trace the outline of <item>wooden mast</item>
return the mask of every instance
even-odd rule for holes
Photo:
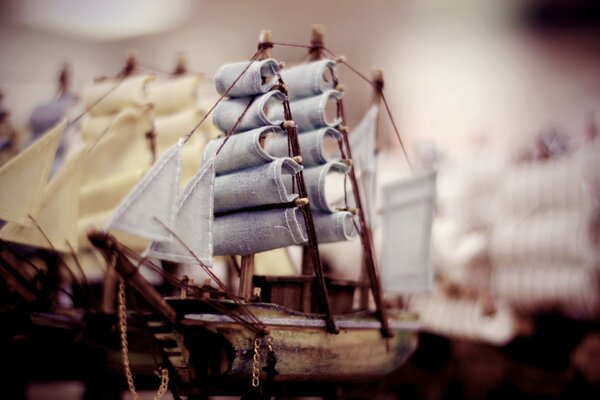
[[[240,280],[238,294],[241,298],[248,300],[252,297],[252,281],[254,273],[254,254],[246,255],[241,257],[240,274]],[[258,46],[262,50],[262,54],[257,58],[260,60],[270,57],[272,49],[272,35],[270,30],[264,30],[260,32]]]
[[[373,94],[372,103],[379,106],[382,100],[382,92],[384,85],[383,70],[374,70],[372,75],[373,89]],[[362,287],[360,290],[359,302],[360,308],[367,309],[369,305],[369,291],[368,287]],[[379,118],[377,118],[375,134],[375,151],[376,153],[386,144],[379,131]],[[366,282],[370,279],[369,278],[366,270],[366,266],[363,262],[363,268],[361,271],[361,281]],[[372,232],[372,227],[369,227],[369,234],[371,238],[373,237]]]

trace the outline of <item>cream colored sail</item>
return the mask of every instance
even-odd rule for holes
[[[82,165],[86,150],[85,148],[82,152],[68,160],[47,185],[42,200],[42,204],[38,215],[32,218],[32,226],[23,226],[13,222],[6,224],[0,232],[0,237],[4,240],[64,252],[72,251],[67,242],[77,251],[78,245],[77,223],[79,211],[79,190],[83,170]]]
[[[66,120],[62,120],[45,134],[41,138],[0,168],[0,219],[31,227],[32,222],[29,217],[38,215],[43,198],[50,170],[57,148],[66,125]]]

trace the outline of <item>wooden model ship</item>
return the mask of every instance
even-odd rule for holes
[[[376,266],[368,210],[374,207],[358,181],[350,142],[333,59],[320,59],[322,43],[313,41],[314,61],[287,69],[269,56],[273,44],[268,33],[263,33],[257,52],[250,61],[221,66],[214,80],[221,98],[214,108],[214,123],[224,134],[205,146],[202,167],[179,194],[182,152],[194,129],[161,156],[115,210],[104,231],[92,231],[87,237],[103,254],[109,266],[120,273],[119,314],[123,351],[130,389],[134,390],[127,359],[125,283],[136,289],[162,316],[147,320],[168,362],[162,371],[163,385],[170,370],[172,391],[179,394],[220,393],[240,393],[280,385],[304,383],[340,383],[379,379],[399,367],[415,351],[418,326],[416,315],[384,307],[380,277]],[[414,268],[427,271],[435,174],[427,174],[385,189],[384,229],[388,243],[384,244],[382,269],[388,290],[397,282],[415,275]],[[325,276],[317,244],[352,240],[360,236],[365,272],[362,282],[340,282]],[[211,277],[214,285],[197,286],[188,281],[170,280],[181,292],[180,296],[163,298],[137,271],[141,265],[157,269],[154,259],[175,263],[195,264]],[[302,272],[299,276],[256,276],[253,270],[253,254],[289,246],[304,246]],[[241,256],[239,291],[234,295],[211,271],[214,256]],[[330,173],[346,174],[351,183],[351,193],[344,188],[343,200],[333,203],[325,192]],[[47,193],[63,182],[75,182],[83,156],[73,158],[48,186]],[[127,233],[151,241],[142,256],[119,242],[108,230]],[[46,236],[34,218],[8,224],[0,234],[6,241],[15,238],[10,229],[25,229]],[[397,293],[406,293],[406,287],[419,290],[428,288],[432,276],[421,271]],[[418,226],[403,227],[401,222],[411,210],[418,214]],[[332,156],[325,152],[324,139],[333,139],[337,147]],[[416,238],[419,242],[410,248],[392,242]],[[374,136],[375,124],[361,123],[367,135]],[[398,260],[413,264],[407,269],[396,268]],[[362,292],[361,306],[355,306],[354,293]],[[30,209],[39,212],[39,199],[32,199]],[[74,236],[60,244],[66,246],[78,240]],[[327,114],[329,104],[336,106],[334,115]],[[369,287],[375,310],[369,310]],[[377,111],[366,113],[373,122]],[[52,131],[44,141],[56,140]],[[364,178],[371,166],[363,165]]]

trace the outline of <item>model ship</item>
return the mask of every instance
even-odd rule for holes
[[[104,255],[110,271],[114,269],[122,276],[119,295],[121,327],[126,326],[124,284],[129,284],[139,292],[162,317],[147,320],[168,362],[172,391],[180,394],[242,392],[255,386],[301,383],[339,383],[378,379],[398,368],[415,350],[418,321],[413,313],[385,308],[370,226],[370,193],[361,194],[357,175],[343,109],[342,92],[338,90],[335,59],[320,59],[287,69],[269,56],[273,43],[265,33],[251,61],[221,66],[214,81],[222,97],[214,109],[213,122],[224,134],[205,146],[202,167],[179,194],[183,149],[193,130],[164,152],[115,210],[105,230],[90,232],[89,241]],[[383,211],[387,244],[383,244],[382,269],[388,289],[398,282],[418,291],[430,285],[431,274],[419,272],[420,281],[401,282],[414,276],[414,269],[427,271],[430,230],[435,174],[428,174],[387,188]],[[325,276],[319,253],[319,244],[360,239],[365,280],[358,282],[339,282]],[[171,279],[171,283],[182,291],[178,297],[162,297],[137,271],[141,265],[157,269],[156,260],[197,265],[213,279],[212,285],[198,286],[188,281]],[[304,246],[302,272],[299,276],[258,276],[253,273],[254,254],[290,246]],[[235,294],[210,271],[215,256],[241,256],[239,290]],[[352,184],[342,201],[332,202],[326,192],[330,174],[340,174]],[[115,230],[148,240],[150,244],[142,255],[127,247],[112,234]],[[37,220],[25,218],[20,221],[29,234],[44,235]],[[412,208],[418,214],[419,226],[403,227],[401,222]],[[393,242],[418,236],[418,245],[407,249]],[[74,158],[64,169],[75,176],[83,156]],[[39,199],[32,199],[30,209],[20,215],[39,214]],[[10,232],[19,221],[3,229],[6,241],[16,236]],[[363,291],[362,306],[355,306],[354,293]],[[375,124],[365,124],[366,135],[374,136]],[[337,145],[329,155],[324,141],[331,140]],[[374,310],[370,309],[365,289],[370,288]],[[408,269],[397,268],[398,259],[411,264]],[[77,239],[73,237],[60,243],[68,247]],[[336,111],[331,116],[327,111],[332,103]],[[65,172],[54,178],[61,184]]]

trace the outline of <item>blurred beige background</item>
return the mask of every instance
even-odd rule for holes
[[[597,29],[590,29],[587,23],[560,29],[542,19],[543,24],[535,24],[529,15],[538,11],[538,2],[516,0],[497,2],[472,0],[334,1],[208,0],[91,1],[63,0],[50,1],[10,0],[2,3],[0,34],[0,88],[5,94],[5,106],[11,111],[13,124],[20,130],[25,129],[29,113],[35,105],[52,97],[56,89],[56,77],[62,63],[66,61],[72,65],[74,91],[78,92],[97,75],[113,75],[121,68],[128,50],[138,49],[140,62],[155,68],[171,70],[180,51],[188,56],[190,69],[212,76],[218,65],[228,61],[245,59],[253,54],[260,29],[271,28],[275,40],[307,43],[313,22],[326,25],[326,45],[337,53],[346,55],[349,63],[368,74],[377,67],[384,70],[388,98],[402,133],[410,144],[419,141],[434,141],[447,152],[465,151],[473,135],[488,135],[498,152],[519,146],[543,129],[554,126],[563,131],[580,131],[588,114],[597,108],[600,91],[600,48]],[[348,88],[350,125],[359,120],[371,97],[371,89],[348,70],[342,69],[341,75]],[[274,56],[289,63],[301,60],[304,49],[277,48]],[[382,128],[391,135],[389,123],[385,121]]]

